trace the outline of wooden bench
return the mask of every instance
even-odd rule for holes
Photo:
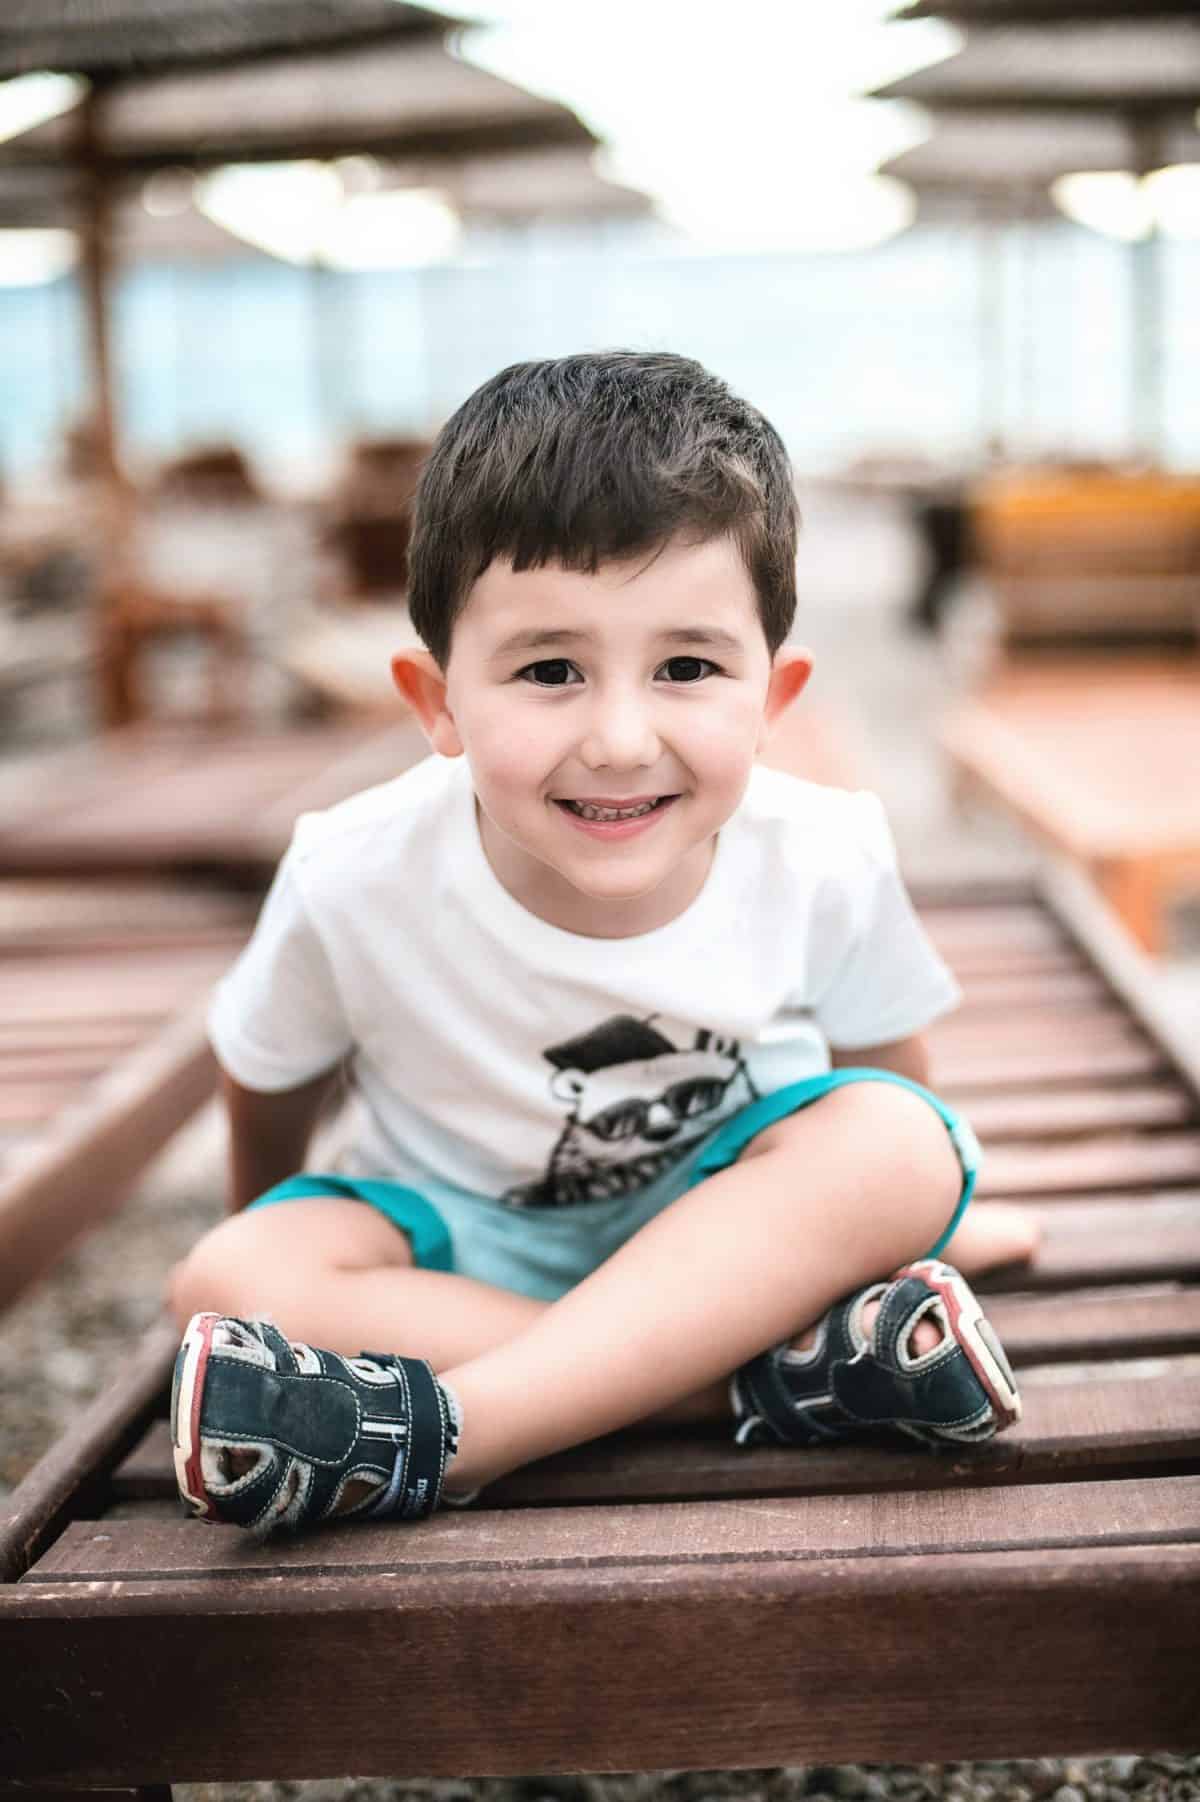
[[[142,1169],[215,1088],[216,1068],[205,1037],[204,1002],[209,989],[249,934],[254,904],[245,896],[171,885],[0,879],[0,1309],[50,1266],[78,1235],[115,1211]]]
[[[131,873],[216,870],[261,889],[288,843],[297,813],[326,807],[358,790],[402,772],[427,750],[414,721],[402,717],[397,724],[365,730],[361,723],[275,729],[214,730],[193,725],[132,725],[99,739],[27,760],[18,786],[10,781],[0,799],[0,874]]]
[[[966,987],[965,1009],[934,1033],[937,1083],[972,1116],[989,1148],[982,1197],[1020,1196],[1040,1213],[1047,1233],[1035,1265],[992,1280],[991,1314],[1022,1373],[1026,1417],[1013,1433],[962,1456],[867,1449],[741,1451],[719,1437],[621,1435],[532,1467],[493,1487],[482,1506],[407,1529],[346,1525],[257,1549],[236,1532],[184,1520],[174,1498],[165,1415],[172,1332],[152,1336],[114,1389],[27,1478],[0,1525],[0,1770],[71,1795],[88,1786],[367,1774],[391,1777],[777,1765],[804,1761],[919,1760],[1189,1748],[1200,1717],[1200,1066],[1153,1009],[1139,959],[1083,884],[1060,874],[1045,891],[933,892],[919,898],[927,925]]]
[[[1101,660],[1080,659],[1013,662],[979,697],[960,706],[945,722],[941,735],[960,800],[980,796],[1007,809],[1043,843],[1079,862],[1145,950],[1160,952],[1167,942],[1166,910],[1173,899],[1200,892],[1200,658],[1144,664],[1128,658]]]
[[[108,734],[101,740],[28,760],[21,783],[0,792],[0,874],[116,873],[220,870],[230,879],[263,888],[287,845],[297,813],[330,806],[352,793],[399,774],[429,752],[423,734],[395,700],[393,724],[382,725],[378,717],[288,729],[219,731],[193,726],[136,725]],[[850,724],[834,706],[808,703],[807,696],[776,724],[768,760],[818,781],[852,787],[868,780],[867,761]]]

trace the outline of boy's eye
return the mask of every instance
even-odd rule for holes
[[[716,669],[716,665],[707,659],[691,656],[678,656],[668,660],[664,667],[672,672],[671,680],[681,683],[693,683],[700,679],[708,671]]]
[[[568,660],[561,659],[541,660],[523,668],[518,674],[522,678],[531,680],[535,685],[546,686],[564,686],[569,684],[569,673],[573,667]]]

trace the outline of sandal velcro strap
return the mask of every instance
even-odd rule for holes
[[[876,1283],[837,1302],[818,1325],[814,1345],[799,1352],[786,1343],[767,1350],[738,1370],[731,1385],[739,1444],[774,1441],[807,1446],[854,1437],[915,1438],[932,1445],[972,1443],[987,1439],[1020,1418],[1020,1402],[1010,1364],[975,1297],[959,1273],[938,1260],[923,1260],[898,1273],[889,1283]],[[926,1317],[939,1327],[939,1344],[922,1354],[912,1350],[913,1332]],[[881,1305],[868,1338],[862,1322],[864,1308],[875,1299]]]
[[[413,1520],[432,1513],[440,1498],[446,1467],[457,1441],[453,1409],[430,1367],[421,1360],[365,1352],[353,1358],[288,1340],[272,1323],[209,1314],[192,1318],[177,1357],[172,1399],[172,1432],[177,1479],[184,1504],[205,1520],[240,1525],[262,1535],[278,1527],[351,1516]]]

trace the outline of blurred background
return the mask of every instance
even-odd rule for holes
[[[815,682],[781,729],[783,760],[813,778],[882,792],[910,875],[1021,879],[1047,855],[1090,884],[1180,1030],[1200,1039],[1200,27],[1194,0],[740,0],[491,0],[434,9],[387,0],[10,0],[0,19],[0,987],[10,1039],[0,1051],[0,1262],[30,1281],[126,1190],[213,1087],[200,1027],[178,1025],[241,943],[296,813],[391,775],[424,750],[388,681],[387,658],[404,636],[408,507],[431,434],[477,384],[510,361],[602,347],[666,348],[696,356],[766,412],[789,443],[804,515],[796,637],[816,650]],[[0,1446],[0,1488],[95,1381],[96,1353],[154,1312],[162,1272],[220,1205],[220,1143],[208,1108],[126,1238],[94,1237],[4,1327],[14,1368],[50,1370],[49,1388],[13,1390],[15,1438]],[[172,1031],[138,1114],[94,1183],[96,1122],[110,1124],[113,1073]]]

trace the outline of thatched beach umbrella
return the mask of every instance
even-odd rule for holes
[[[939,113],[933,136],[883,163],[881,171],[908,184],[918,196],[921,219],[960,222],[979,238],[985,293],[982,304],[986,317],[991,376],[983,378],[993,390],[999,385],[998,364],[1011,327],[1019,336],[1020,381],[1026,415],[1031,406],[1033,332],[1027,302],[1018,323],[1009,320],[999,281],[986,279],[995,275],[1001,237],[1016,230],[1018,251],[1028,269],[1036,252],[1033,227],[1062,217],[1049,192],[1057,178],[1074,172],[1105,171],[1124,166],[1129,154],[1127,129],[1117,116],[1082,111],[1058,116],[1029,110]],[[1200,133],[1191,125],[1176,123],[1167,128],[1162,142],[1165,163],[1200,162]],[[994,399],[987,423],[991,428],[995,417]]]
[[[156,170],[176,166],[202,171],[232,162],[360,153],[427,164],[548,146],[590,148],[597,141],[571,112],[454,59],[441,41],[457,20],[398,0],[268,0],[216,8],[205,0],[23,0],[15,0],[0,18],[0,79],[47,68],[86,77],[89,88],[78,108],[0,145],[0,172],[56,169],[70,172],[81,232],[82,269],[93,370],[99,458],[111,491],[109,549],[99,619],[107,721],[129,718],[131,701],[118,654],[121,595],[129,583],[130,499],[121,474],[116,433],[107,299],[114,244],[113,212],[121,194]]]
[[[1052,149],[1044,124],[1050,122],[1061,153],[1049,178],[1097,164],[1072,162],[1066,148],[1081,119],[1093,135],[1108,136],[1108,163],[1142,176],[1170,161],[1180,136],[1188,137],[1200,98],[1200,18],[1147,4],[1130,17],[1131,8],[1110,6],[1100,22],[1062,0],[1051,24],[991,24],[971,30],[960,53],[874,91],[874,97],[916,101],[960,133],[964,117],[991,120],[988,134],[975,132],[976,153],[1009,160],[1009,192],[1033,185],[1018,171],[1041,126],[1042,150],[1032,149],[1032,167]],[[1136,341],[1133,412],[1138,436],[1146,446],[1157,441],[1161,417],[1162,373],[1158,339],[1160,304],[1156,233],[1133,246]],[[985,0],[961,0],[972,21],[986,11]],[[956,4],[922,7],[920,13],[956,16]],[[904,176],[906,158],[896,158],[889,171]],[[994,16],[1005,16],[1005,0],[995,0]]]
[[[1092,22],[1111,19],[1196,18],[1196,0],[911,0],[911,4],[901,6],[893,16],[900,20],[940,17],[965,25],[1034,24],[1077,21]]]

